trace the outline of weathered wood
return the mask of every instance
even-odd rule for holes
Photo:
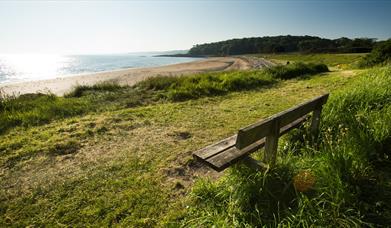
[[[298,127],[303,123],[309,118],[309,115],[308,114],[304,116],[283,127],[280,129],[280,133],[279,135],[281,136],[287,133],[291,130]]]
[[[265,145],[265,138],[262,138],[262,139],[252,144],[245,148],[241,149],[239,149],[234,146],[220,153],[215,156],[213,156],[206,160],[204,161],[207,163],[214,169],[218,171],[221,171],[233,164],[245,156],[261,148]]]
[[[325,94],[325,95],[320,96],[309,101],[301,104],[278,114],[277,115],[281,116],[281,118],[280,122],[282,126],[286,125],[302,116],[303,116],[311,112],[317,108],[317,107],[322,106],[325,102],[326,104],[329,94]]]
[[[272,119],[268,118],[263,121],[260,122],[245,128],[243,128],[238,131],[237,138],[235,146],[239,149],[245,148],[261,138],[263,138],[270,133],[270,131],[272,124]]]
[[[308,119],[308,113],[313,111],[313,116],[311,124],[311,130],[314,134],[319,127],[320,117],[322,106],[328,99],[328,94],[326,94],[299,105],[295,107],[279,113],[268,118],[262,121],[240,129],[237,135],[234,135],[195,152],[193,156],[199,160],[207,164],[214,169],[218,171],[221,171],[240,160],[242,160],[251,167],[259,168],[259,164],[263,164],[247,156],[251,153],[265,146],[265,152],[264,161],[269,165],[273,165],[275,162],[278,143],[278,138],[282,135],[299,126]]]
[[[203,159],[207,159],[212,156],[214,156],[219,153],[235,145],[237,135],[232,135],[234,136],[229,137],[218,142],[195,152],[194,153],[193,155],[198,158]]]
[[[211,167],[217,171],[221,171],[245,157],[255,151],[260,149],[264,147],[266,141],[265,137],[260,140],[241,150],[234,146],[234,144],[231,145],[231,140],[234,138],[230,137],[217,143],[207,147],[209,150],[200,150],[194,153],[194,157],[195,157],[200,161],[206,164]],[[292,129],[298,127],[307,119],[308,119],[308,115],[307,115],[281,128],[279,134],[280,136],[288,132]],[[220,145],[225,145],[228,147],[220,147]],[[230,141],[228,144],[224,142]],[[204,159],[201,157],[208,157]],[[220,148],[222,150],[217,150]]]
[[[311,125],[311,132],[314,136],[315,135],[319,132],[318,131],[320,123],[321,112],[322,110],[322,106],[320,106],[316,108],[313,112],[312,120]]]
[[[278,141],[279,135],[279,131],[280,127],[279,126],[280,122],[279,118],[277,118],[273,120],[270,133],[266,136],[265,153],[264,158],[264,162],[265,162],[270,165],[274,165],[277,151]]]
[[[236,142],[236,147],[241,149],[264,137],[269,134],[272,130],[272,121],[278,118],[281,126],[285,126],[307,114],[312,111],[316,108],[323,105],[327,100],[328,94],[324,95],[320,96],[309,101],[287,110],[279,113],[257,123],[248,126],[239,130]]]

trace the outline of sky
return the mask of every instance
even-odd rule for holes
[[[391,38],[391,1],[383,0],[284,0],[220,0],[210,1],[204,0],[136,1],[9,1],[0,0],[0,54],[9,53],[38,53],[87,54],[120,53],[150,51],[182,50],[191,48],[193,45],[235,38],[283,35],[311,35],[329,38],[347,37],[352,38],[365,37],[383,39]]]

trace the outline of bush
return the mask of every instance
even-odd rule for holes
[[[328,67],[324,64],[318,64],[310,63],[306,64],[302,63],[293,63],[295,64],[291,64],[283,66],[277,66],[270,68],[269,68],[265,71],[267,72],[273,76],[273,77],[281,79],[290,79],[294,78],[308,75],[312,75],[329,71]]]
[[[2,97],[0,104],[0,133],[4,133],[8,129],[18,126],[22,126],[27,127],[47,123],[54,119],[58,119],[78,115],[84,113],[89,110],[89,104],[84,100],[62,98],[51,94],[26,94],[18,97]]]
[[[370,67],[378,65],[383,65],[390,64],[391,60],[391,39],[389,39],[389,40],[381,42],[378,43],[372,51],[371,53],[364,57],[364,58],[359,64],[360,67]]]
[[[163,100],[180,101],[209,96],[223,95],[233,91],[239,91],[257,89],[277,82],[277,79],[284,79],[314,74],[327,71],[327,66],[320,64],[293,64],[286,66],[280,66],[265,70],[245,71],[219,72],[199,74],[179,77],[173,76],[160,76],[149,78],[136,84],[134,87],[120,85],[112,83],[103,83],[90,86],[78,86],[71,92],[62,97],[58,97],[52,94],[28,94],[17,97],[5,97],[0,94],[0,134],[11,128],[18,126],[22,126],[26,127],[36,125],[44,124],[56,119],[60,119],[82,114],[93,111],[100,110],[127,108],[151,103]]]
[[[80,85],[75,87],[74,90],[63,96],[66,97],[80,97],[84,95],[89,92],[114,92],[122,89],[126,87],[127,86],[123,86],[113,83],[109,83],[105,82],[103,83],[99,83],[91,86],[85,85]]]
[[[173,76],[169,77],[164,77],[160,76],[147,79],[137,84],[136,87],[146,90],[164,91],[163,97],[173,101],[180,101],[197,98],[205,96],[211,96],[222,95],[234,91],[238,91],[262,88],[263,86],[270,85],[276,82],[276,79],[288,79],[308,75],[312,75],[323,72],[327,72],[328,70],[327,66],[323,64],[316,64],[310,63],[308,64],[300,63],[290,65],[273,67],[265,70],[247,71],[220,72],[216,73],[207,73],[188,76],[178,77]]]

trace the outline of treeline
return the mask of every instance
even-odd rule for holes
[[[267,53],[284,53],[291,52],[314,53],[363,53],[371,51],[375,43],[375,39],[369,38],[361,38],[351,39],[343,37],[338,39],[327,39],[314,36],[297,36],[285,35],[287,36],[261,37],[234,39],[197,45],[190,49],[188,54],[194,56],[220,56],[244,54]]]
[[[391,64],[391,39],[389,39],[389,40],[377,42],[372,51],[361,60],[359,64],[360,67],[370,67],[378,65],[382,65]]]

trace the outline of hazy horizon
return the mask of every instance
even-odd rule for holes
[[[391,30],[386,22],[391,20],[391,2],[383,1],[313,1],[296,0],[292,1],[134,1],[117,1],[109,2],[95,1],[81,2],[77,1],[67,2],[48,2],[40,1],[18,2],[4,1],[0,2],[0,25],[2,32],[0,39],[0,53],[39,53],[72,54],[104,54],[154,52],[177,50],[187,50],[196,44],[207,43],[236,38],[284,35],[309,35],[333,39],[342,37],[355,38],[365,37],[383,40],[391,37]]]

